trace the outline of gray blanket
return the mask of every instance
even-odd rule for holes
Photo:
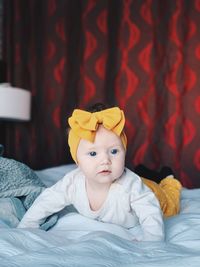
[[[0,157],[0,219],[7,223],[11,227],[16,227],[16,225],[21,219],[25,213],[30,207],[34,201],[45,188],[45,186],[33,170],[26,165],[20,162],[10,159]],[[57,216],[53,216],[41,227],[46,230],[56,223]]]

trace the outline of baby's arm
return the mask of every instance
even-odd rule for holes
[[[71,204],[71,197],[73,189],[72,182],[72,178],[67,175],[66,176],[51,187],[44,190],[37,198],[32,205],[25,214],[18,226],[18,228],[39,228],[42,223],[44,222],[47,217],[61,210],[66,206]]]
[[[138,217],[142,230],[142,235],[140,240],[138,241],[163,241],[164,239],[164,226],[162,210],[161,209],[159,203],[154,194],[149,188],[144,185],[140,178],[138,178],[138,179],[133,185],[133,189],[131,195],[131,206],[134,211]]]

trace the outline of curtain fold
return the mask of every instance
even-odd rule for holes
[[[139,164],[143,164],[152,169],[158,170],[163,166],[171,167],[184,186],[191,188],[200,186],[199,172],[200,168],[200,92],[199,88],[200,82],[200,30],[198,26],[200,22],[200,5],[198,0],[171,0],[167,1],[157,0],[103,0],[99,1],[89,0],[25,0],[4,0],[4,43],[3,56],[6,63],[8,80],[12,85],[24,88],[31,91],[33,100],[31,121],[27,123],[9,123],[6,128],[6,150],[5,155],[24,162],[33,168],[38,169],[72,162],[67,143],[67,119],[74,108],[85,108],[97,102],[103,102],[109,105],[118,105],[124,110],[126,117],[126,131],[128,138],[127,166],[132,169]]]

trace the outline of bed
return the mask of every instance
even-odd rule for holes
[[[127,267],[132,266],[153,267],[157,266],[162,267],[166,266],[175,267],[183,267],[185,266],[200,267],[200,189],[184,189],[181,196],[181,211],[179,215],[169,218],[165,220],[166,238],[166,242],[143,242],[131,241],[127,230],[123,229],[118,226],[102,223],[85,218],[80,215],[71,207],[62,211],[56,223],[47,231],[39,229],[21,229],[11,226],[5,221],[0,220],[0,267],[23,266],[29,267],[34,266],[60,266],[79,267],[107,266],[111,267],[118,266]],[[69,164],[37,171],[34,172],[47,187],[53,184],[65,174],[75,168],[75,165]]]

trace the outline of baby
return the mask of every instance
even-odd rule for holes
[[[116,224],[129,229],[140,225],[142,231],[138,241],[157,241],[164,240],[164,235],[163,212],[160,206],[158,199],[153,191],[143,181],[140,177],[130,170],[125,167],[125,160],[127,141],[124,131],[125,119],[123,111],[117,107],[91,112],[75,109],[69,120],[70,129],[69,134],[68,141],[72,157],[77,164],[77,168],[64,176],[64,177],[51,187],[44,190],[26,213],[17,227],[39,228],[40,226],[48,216],[60,211],[68,205],[73,205],[80,214],[89,218],[103,222]],[[147,180],[148,184],[152,182]]]

